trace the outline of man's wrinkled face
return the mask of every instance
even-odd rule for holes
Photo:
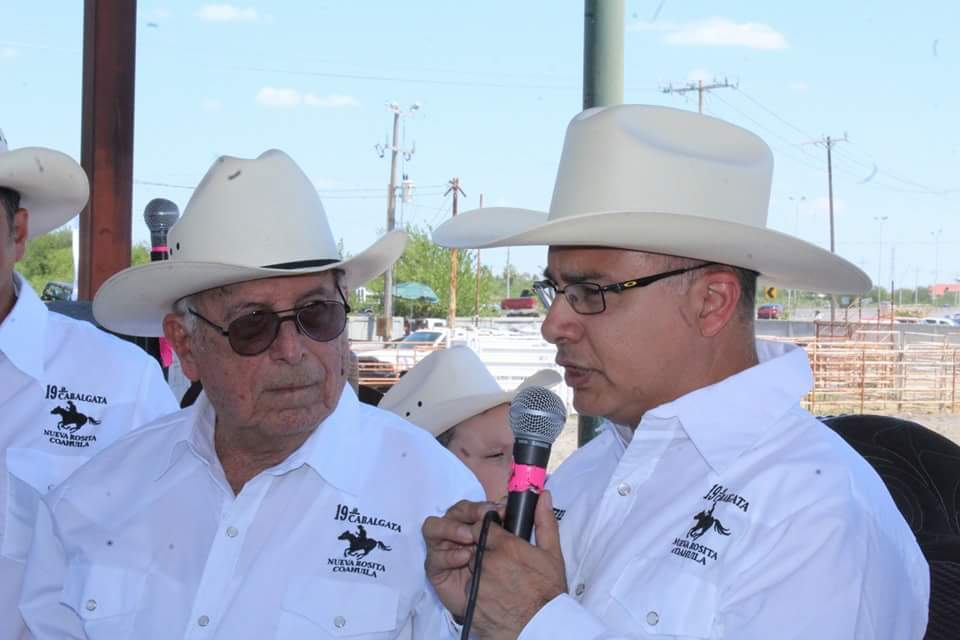
[[[685,360],[694,357],[690,317],[685,317],[676,278],[668,278],[646,287],[605,295],[606,310],[596,315],[577,315],[563,296],[558,296],[550,308],[542,327],[543,337],[558,347],[557,362],[565,368],[565,382],[574,390],[574,405],[581,414],[606,417],[620,424],[635,426],[646,411],[677,397],[676,389],[683,385],[676,377],[683,375]],[[547,277],[561,288],[573,283],[588,282],[605,285],[654,274],[666,270],[662,256],[618,249],[583,247],[550,247]]]
[[[234,352],[227,339],[206,323],[197,321],[185,349],[177,348],[186,375],[191,379],[200,379],[207,395],[216,410],[218,423],[245,429],[252,429],[267,437],[309,434],[335,409],[345,383],[344,364],[348,349],[346,330],[329,342],[319,342],[299,333],[294,322],[282,322],[275,340],[266,351],[254,356],[241,356]],[[222,328],[242,315],[257,311],[284,311],[318,301],[340,301],[334,274],[330,271],[305,276],[272,278],[241,283],[204,292],[196,302],[194,310]],[[172,337],[165,321],[168,339],[178,348],[176,339]]]

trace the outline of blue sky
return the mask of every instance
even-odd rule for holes
[[[460,210],[476,207],[483,192],[485,205],[548,207],[565,126],[581,105],[583,0],[489,0],[469,2],[362,0],[211,3],[181,0],[139,1],[134,204],[134,241],[148,239],[141,212],[151,197],[168,197],[184,207],[194,186],[218,154],[253,157],[272,146],[287,151],[300,163],[322,194],[335,233],[353,253],[367,246],[384,228],[389,161],[375,152],[390,131],[391,117],[384,103],[421,104],[419,112],[403,121],[406,147],[416,143],[416,152],[404,169],[417,186],[414,201],[402,207],[403,222],[436,225],[450,213],[444,183],[457,175],[467,195]],[[758,0],[626,0],[626,101],[697,109],[696,95],[664,94],[662,87],[725,77],[740,86],[707,95],[705,112],[754,130],[773,147],[776,163],[769,225],[828,247],[826,154],[822,147],[806,143],[823,135],[848,136],[834,154],[837,249],[842,254],[888,284],[893,246],[898,286],[960,278],[960,87],[960,3],[946,0],[923,2],[762,2]],[[29,0],[5,0],[0,6],[0,124],[12,147],[46,144],[80,157],[82,0],[40,3]],[[546,262],[543,248],[517,248],[510,257],[521,270],[536,271]],[[484,251],[483,261],[502,269],[506,250]]]

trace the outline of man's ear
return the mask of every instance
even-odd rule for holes
[[[28,210],[24,208],[20,208],[14,214],[13,222],[12,237],[15,247],[14,252],[14,261],[18,262],[24,258],[28,234],[29,224],[29,214]]]
[[[696,322],[702,337],[713,337],[720,333],[737,315],[739,303],[742,295],[742,290],[738,276],[734,272],[723,270],[709,271],[695,281],[693,289],[699,308]]]
[[[190,336],[187,331],[182,316],[171,313],[164,316],[163,323],[164,335],[177,355],[184,375],[191,381],[199,380],[199,370]]]

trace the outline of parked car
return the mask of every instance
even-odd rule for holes
[[[958,322],[950,318],[942,317],[925,317],[919,322],[922,324],[944,326],[958,326]]]
[[[762,304],[757,310],[757,319],[781,319],[784,314],[784,307],[780,304]]]
[[[71,301],[73,288],[71,284],[53,281],[48,281],[41,294],[41,300],[48,302],[51,301]]]

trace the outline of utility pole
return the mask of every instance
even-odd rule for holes
[[[682,95],[692,91],[698,91],[698,112],[703,114],[704,98],[704,93],[712,90],[726,88],[738,89],[738,84],[730,84],[725,77],[722,82],[715,79],[712,84],[704,85],[703,80],[699,80],[695,83],[688,83],[685,87],[676,88],[670,85],[660,90],[666,94],[676,93]]]
[[[885,222],[888,218],[888,216],[874,216],[874,220],[879,222],[879,240],[878,263],[877,286],[877,292],[878,310],[879,308],[879,303],[882,299],[881,286],[883,281],[882,274],[883,241],[883,227]]]
[[[624,66],[625,0],[584,0],[584,39],[583,110],[620,104],[624,102]],[[578,419],[578,446],[583,446],[598,434],[602,420],[596,416],[580,415]],[[508,288],[509,284],[509,256],[508,252]]]
[[[479,328],[480,306],[481,272],[481,268],[480,249],[476,249],[476,277],[475,300],[475,319],[474,326]],[[482,209],[484,198],[482,192],[479,197],[479,208]]]
[[[458,250],[453,248],[450,254],[451,263],[450,284],[450,295],[448,317],[448,327],[451,331],[455,327],[457,303],[457,283],[458,261]],[[458,196],[462,194],[465,198],[467,196],[460,187],[459,178],[455,177],[449,181],[449,187],[444,195],[452,194],[452,218],[458,214]]]
[[[840,142],[848,142],[847,135],[845,132],[842,139],[838,139],[827,136],[818,140],[810,141],[814,144],[825,146],[827,151],[828,171],[829,232],[830,246],[830,251],[835,254],[835,236],[834,213],[832,176],[832,150],[833,146]],[[835,317],[836,299],[835,295],[831,295],[831,323],[835,322]]]
[[[398,154],[402,153],[407,161],[411,158],[416,149],[404,150],[399,147],[400,118],[411,114],[419,109],[419,103],[414,103],[407,111],[403,111],[396,102],[387,103],[387,107],[393,114],[392,142],[390,146],[375,144],[378,153],[382,159],[389,147],[391,158],[391,168],[387,194],[387,232],[393,231],[396,226],[395,222],[397,169]],[[383,308],[385,324],[383,337],[388,341],[392,336],[393,312],[393,271],[392,266],[384,272]]]

